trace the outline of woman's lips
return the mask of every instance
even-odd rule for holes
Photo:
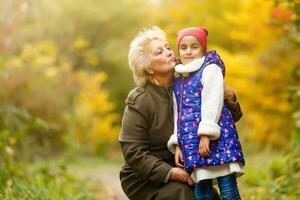
[[[170,59],[169,62],[174,61],[176,61],[176,57],[174,57]]]

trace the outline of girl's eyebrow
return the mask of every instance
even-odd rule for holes
[[[195,43],[197,42],[190,44],[192,45],[202,45],[199,43]],[[189,45],[184,43],[182,44],[180,44],[180,46],[183,45]]]
[[[190,44],[192,45],[200,45],[200,43],[196,42],[194,43]]]

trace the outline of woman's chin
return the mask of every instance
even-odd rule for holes
[[[176,61],[173,61],[170,63],[172,67],[170,68],[175,69],[176,63]]]

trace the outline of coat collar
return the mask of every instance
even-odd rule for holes
[[[165,101],[169,101],[173,91],[173,84],[167,87],[164,87],[160,85],[158,85],[148,80],[145,86],[145,89],[149,91],[152,95],[154,95],[159,98]]]
[[[191,73],[196,71],[201,67],[204,62],[205,58],[205,56],[202,57],[197,59],[196,59],[189,63],[184,65],[185,64],[182,64],[176,65],[175,70],[175,72],[182,74],[184,74]]]

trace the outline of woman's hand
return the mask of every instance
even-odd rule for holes
[[[174,166],[171,170],[171,174],[169,180],[174,181],[179,181],[185,183],[187,183],[189,185],[194,185],[194,181],[193,180],[187,172],[181,168],[175,167]]]
[[[236,101],[236,97],[235,92],[233,89],[234,88],[232,88],[226,84],[224,84],[224,100],[226,100],[230,102],[234,102]]]
[[[202,135],[201,134],[199,145],[199,154],[203,157],[209,156],[210,152],[210,150],[209,146],[210,140],[208,136]]]
[[[179,146],[176,146],[175,151],[175,162],[176,166],[181,168],[185,167],[183,165],[183,154]]]

